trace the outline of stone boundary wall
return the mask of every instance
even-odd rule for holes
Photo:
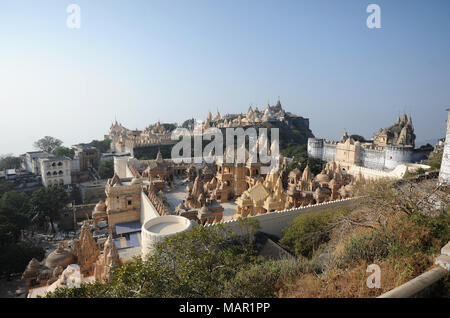
[[[365,167],[370,169],[383,170],[385,166],[385,155],[384,151],[372,149],[363,149],[365,148],[361,149],[361,166]]]
[[[353,207],[359,198],[349,198],[347,199],[337,200],[304,207],[289,209],[281,211],[277,211],[250,217],[258,220],[260,227],[260,231],[281,238],[282,236],[282,230],[286,227],[298,216],[306,213],[317,212],[333,208],[344,206]],[[243,233],[240,225],[237,220],[231,220],[220,223],[225,225],[230,228],[231,231],[239,235]],[[207,227],[216,225],[204,225]]]
[[[364,178],[370,180],[375,180],[384,178],[397,179],[402,179],[408,168],[410,172],[420,168],[427,169],[431,168],[429,166],[420,164],[403,164],[398,166],[394,169],[389,171],[382,171],[354,165],[348,169],[348,173],[356,177],[360,172]]]
[[[266,236],[267,241],[266,242],[261,251],[261,255],[264,257],[271,259],[294,259],[297,257],[296,256],[290,253],[278,244],[268,237]]]
[[[334,161],[336,156],[337,149],[337,145],[336,144],[324,143],[323,154],[321,159],[325,161]]]

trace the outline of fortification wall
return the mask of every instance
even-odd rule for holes
[[[323,159],[323,139],[311,138],[309,138],[308,141],[307,145],[307,149],[308,157]]]
[[[387,145],[384,149],[385,153],[385,168],[388,169],[393,169],[395,168],[399,165],[413,162],[412,157],[413,149],[412,147],[408,147],[398,146]]]
[[[305,207],[297,208],[263,214],[251,217],[259,221],[260,231],[278,237],[282,237],[282,230],[286,227],[298,216],[302,214],[323,211],[332,208],[346,206],[351,207],[355,205],[357,199],[353,198],[338,200]],[[233,232],[239,235],[243,235],[241,227],[237,220],[231,220],[221,223],[226,225]],[[205,225],[208,226],[215,226],[213,225]]]
[[[401,164],[397,166],[396,165],[395,169],[388,171],[377,170],[363,167],[359,166],[351,166],[347,172],[352,175],[356,177],[360,173],[365,179],[370,180],[374,180],[386,178],[395,179],[402,179],[407,170],[412,172],[420,168],[425,169],[425,170],[430,169],[430,166],[419,164]]]
[[[361,165],[364,167],[372,169],[383,170],[385,165],[385,155],[384,151],[382,151],[371,149],[366,149],[362,148],[361,151]]]
[[[334,160],[336,156],[336,151],[337,145],[335,144],[324,143],[323,154],[322,160],[329,162]]]

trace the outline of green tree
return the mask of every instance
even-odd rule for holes
[[[50,136],[44,136],[46,137],[40,139],[34,143],[34,147],[48,153],[52,153],[55,149],[57,147],[61,146],[63,142],[60,140]]]
[[[194,128],[195,124],[195,119],[193,118],[191,119],[189,119],[183,122],[181,126],[183,128],[190,129],[192,130]]]
[[[26,194],[14,191],[10,191],[3,194],[0,199],[0,244],[9,244],[17,242],[19,238],[21,230],[26,229],[30,223],[31,217],[29,198]]]
[[[52,231],[55,232],[54,221],[58,220],[60,216],[60,213],[63,209],[69,202],[69,198],[66,192],[62,187],[58,186],[50,186],[48,187],[42,188],[34,192],[31,199],[31,207],[34,215],[34,219],[40,219],[46,220],[50,222],[52,227]]]
[[[105,179],[113,177],[114,173],[114,163],[113,159],[109,159],[101,162],[99,166],[99,174],[102,179]]]
[[[35,258],[40,261],[44,258],[45,254],[45,250],[41,246],[37,246],[23,243],[14,243],[16,244],[0,245],[0,275],[8,275],[20,273],[23,273],[27,265],[32,258]]]
[[[366,142],[365,138],[362,136],[355,134],[354,134],[349,137],[356,141],[362,142]]]
[[[164,123],[160,124],[165,130],[169,132],[175,130],[177,128],[177,124],[175,123]],[[145,129],[147,131],[149,131],[156,127],[156,124],[150,124],[152,125],[148,125]]]
[[[9,154],[7,155],[0,156],[0,170],[7,169],[16,169],[21,167],[22,161],[23,161],[21,157],[16,157],[12,155]]]
[[[319,212],[317,213],[310,213],[301,215],[294,219],[291,225],[283,230],[283,236],[279,242],[291,250],[298,256],[311,257],[314,251],[318,249],[320,245],[329,241],[330,237],[329,236],[331,228],[331,223],[340,215],[348,213],[349,209],[347,208],[338,208]]]
[[[226,295],[233,295],[233,290],[226,290],[227,283],[234,279],[237,273],[245,267],[260,261],[256,256],[256,250],[250,245],[248,240],[232,234],[222,225],[209,228],[198,226],[189,231],[168,237],[156,245],[153,254],[144,260],[138,258],[132,262],[112,269],[110,280],[107,284],[87,284],[75,289],[63,289],[49,295],[48,297],[196,297],[220,297]],[[246,232],[252,233],[252,229]],[[241,288],[240,293],[244,293]]]
[[[320,173],[326,163],[326,162],[318,158],[310,158],[302,156],[300,157],[294,157],[293,161],[290,164],[288,168],[289,170],[290,171],[296,168],[302,171],[306,168],[307,165],[309,165],[311,172],[316,175]]]
[[[73,149],[66,147],[62,146],[58,146],[53,150],[53,154],[58,157],[63,156],[68,157],[72,159],[74,158],[75,152]]]
[[[13,184],[10,182],[2,180],[0,180],[0,198],[1,198],[3,194],[9,191],[12,191],[13,189]]]
[[[110,147],[111,141],[110,139],[105,139],[101,141],[97,140],[94,140],[89,143],[89,145],[98,149],[101,153],[105,153],[109,151]]]

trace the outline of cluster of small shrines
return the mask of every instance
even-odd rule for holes
[[[171,138],[171,131],[168,130],[158,121],[153,128],[144,130],[132,130],[125,127],[117,121],[111,124],[107,138],[111,139],[111,150],[119,152],[131,152],[135,148],[144,147],[153,145],[170,144],[175,143]],[[247,112],[242,114],[221,116],[218,110],[214,118],[209,111],[207,117],[203,122],[202,127],[203,130],[212,127],[222,128],[235,127],[240,127],[269,122],[283,122],[292,117],[300,117],[296,115],[285,111],[282,107],[280,100],[278,99],[277,103],[272,106],[269,103],[262,111],[255,107],[254,111],[251,105]]]
[[[41,262],[34,258],[30,261],[22,275],[22,279],[26,282],[27,291],[30,297],[42,296],[49,292],[60,288],[64,288],[71,284],[90,282],[96,281],[103,282],[108,279],[111,268],[120,264],[118,253],[111,234],[104,240],[95,240],[92,235],[89,222],[85,221],[82,226],[79,239],[68,241],[61,241],[57,249],[52,252]]]
[[[297,168],[288,173],[288,183],[286,192],[283,187],[282,172],[273,174],[266,175],[264,180],[260,178],[252,187],[245,191],[236,201],[238,207],[233,218],[252,216],[277,211],[305,206],[347,198],[352,196],[355,184],[363,184],[365,181],[361,174],[355,178],[350,175],[346,175],[334,161],[326,164],[325,168],[316,176],[313,175],[308,165],[301,173]]]
[[[281,122],[285,121],[287,117],[296,116],[292,114],[287,112],[283,109],[279,98],[277,102],[273,107],[268,103],[262,112],[256,105],[254,111],[251,105],[246,113],[235,115],[229,115],[221,116],[218,109],[215,116],[212,116],[211,112],[208,112],[207,118],[203,122],[203,130],[212,127],[223,128],[234,127],[238,127],[269,122],[273,122],[277,121]]]
[[[126,168],[132,176],[131,178],[121,178],[116,174],[107,182],[105,191],[107,196],[106,203],[99,202],[99,208],[91,214],[96,228],[99,221],[107,221],[109,228],[120,223],[140,220],[141,208],[139,198],[142,193],[148,198],[160,216],[169,215],[183,216],[201,225],[214,224],[222,221],[224,208],[220,204],[226,202],[234,202],[237,206],[234,218],[250,216],[347,198],[352,196],[355,184],[365,182],[361,174],[355,177],[348,174],[335,162],[327,163],[321,173],[314,177],[308,165],[301,173],[297,168],[288,173],[287,159],[283,158],[275,173],[263,174],[262,163],[230,163],[220,162],[213,164],[176,164],[171,160],[165,159],[159,151],[156,160],[131,160],[126,163]],[[177,187],[175,180],[178,176],[183,178],[181,183],[185,185],[185,198],[178,206],[170,209],[165,193]]]

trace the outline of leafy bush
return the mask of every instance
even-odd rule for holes
[[[101,141],[97,140],[95,140],[91,141],[88,145],[89,145],[96,148],[102,153],[108,152],[109,148],[110,150],[111,140],[109,139],[105,139]]]
[[[253,297],[257,298],[270,297],[276,297],[281,283],[303,273],[319,273],[320,269],[317,264],[310,260],[304,259],[285,258],[280,260],[271,260],[255,264],[243,269],[227,284],[226,289],[228,293],[223,297]]]
[[[387,237],[380,231],[375,230],[371,232],[362,232],[362,233],[353,235],[350,239],[345,245],[345,261],[351,261],[364,260],[369,262],[373,262],[375,260],[380,260],[386,257],[389,253],[389,242]]]
[[[0,196],[0,245],[6,245],[16,243],[20,236],[21,230],[26,229],[30,222],[31,218],[29,201],[29,197],[25,194],[14,191],[9,191]]]
[[[349,209],[345,207],[341,207],[336,209],[331,209],[324,211],[313,213],[303,214],[294,219],[290,226],[284,229],[283,230],[283,236],[279,243],[285,246],[299,256],[311,257],[314,251],[318,249],[320,245],[324,244],[330,240],[330,225],[338,216],[349,213]]]
[[[9,245],[0,246],[0,275],[7,275],[19,273],[23,272],[31,259],[35,258],[41,261],[45,255],[45,251],[42,247],[38,246],[19,244],[13,244]]]
[[[418,213],[411,216],[411,220],[417,224],[425,227],[430,230],[431,235],[439,240],[443,243],[450,241],[450,215],[442,215],[435,217],[431,217]]]
[[[53,150],[53,154],[58,157],[64,156],[68,157],[72,159],[74,158],[75,153],[74,149],[69,148],[62,146],[58,146]]]
[[[425,164],[430,166],[431,168],[431,170],[439,170],[441,165],[443,153],[436,153],[432,152],[431,154],[430,152],[429,158],[424,162]]]
[[[75,291],[68,289],[61,289],[47,296],[50,297],[179,297],[222,297],[227,291],[225,287],[243,267],[262,261],[256,255],[256,251],[251,245],[251,239],[247,238],[242,239],[232,234],[222,225],[209,228],[198,226],[189,231],[168,237],[162,242],[156,244],[153,254],[144,260],[138,258],[132,262],[112,269],[110,280],[107,284],[88,284]]]

